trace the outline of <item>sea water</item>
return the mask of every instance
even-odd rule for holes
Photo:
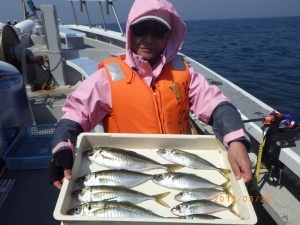
[[[295,114],[300,112],[300,103],[299,99],[300,91],[300,17],[289,17],[287,18],[265,18],[214,20],[196,21],[186,21],[187,29],[186,39],[181,52],[195,59],[237,85],[273,108],[283,113],[290,113]]]

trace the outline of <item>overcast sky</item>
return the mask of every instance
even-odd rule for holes
[[[300,0],[170,0],[174,5],[178,12],[184,20],[222,19],[233,18],[272,17],[300,16]],[[22,8],[22,0],[0,0],[0,22],[4,23],[8,20],[16,20],[20,21],[23,20],[24,16]],[[74,22],[74,19],[71,4],[68,0],[33,0],[36,7],[39,7],[43,4],[52,4],[56,5],[58,17],[65,23]],[[121,22],[125,22],[133,0],[118,0],[114,2],[115,8]],[[92,24],[93,23],[97,23],[101,24],[101,20],[99,3],[95,0],[86,1]],[[79,23],[87,23],[87,18],[85,12],[80,12],[79,1],[73,0]],[[112,16],[112,11],[110,10],[110,16],[105,20],[108,22],[115,22]]]

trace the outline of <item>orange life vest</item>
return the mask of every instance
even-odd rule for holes
[[[150,87],[137,75],[133,69],[123,62],[124,56],[111,58],[104,61],[98,65],[99,69],[104,67],[111,85],[112,105],[112,109],[109,114],[105,117],[103,123],[105,132],[114,133],[141,133],[164,134],[187,134],[191,133],[189,118],[189,110],[190,106],[189,95],[190,73],[187,65],[181,56],[176,56],[173,61],[169,63],[165,66],[155,82],[154,86]]]

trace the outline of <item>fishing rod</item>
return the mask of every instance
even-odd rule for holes
[[[244,120],[243,119],[243,123],[254,122],[262,121],[263,122],[265,126],[269,126],[274,123],[281,123],[282,121],[282,125],[286,128],[291,129],[296,127],[299,126],[299,122],[300,114],[283,114],[272,111],[269,116],[267,116],[259,118]]]

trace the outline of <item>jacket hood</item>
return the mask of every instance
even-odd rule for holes
[[[186,31],[186,25],[179,16],[176,10],[171,3],[166,0],[135,0],[129,13],[126,25],[126,40],[127,38],[126,47],[126,61],[130,66],[134,66],[133,59],[133,54],[131,50],[130,44],[131,34],[130,27],[131,23],[141,17],[150,13],[153,11],[164,11],[170,13],[171,32],[165,49],[163,54],[167,63],[174,58],[181,48],[185,37]]]

